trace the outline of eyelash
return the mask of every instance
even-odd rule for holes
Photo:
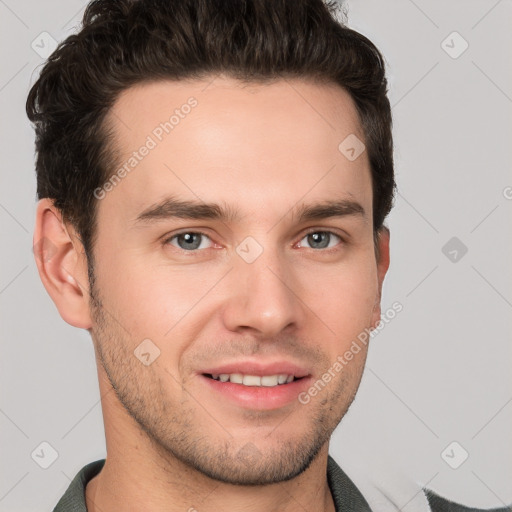
[[[327,230],[315,229],[313,228],[304,233],[300,239],[299,242],[307,236],[314,233],[327,233],[335,236],[340,239],[340,243],[334,247],[321,249],[316,249],[312,248],[310,249],[316,252],[331,253],[340,250],[340,246],[346,244],[346,240],[339,234],[333,231]],[[170,241],[182,235],[187,234],[198,234],[207,238],[211,240],[210,236],[206,233],[202,231],[198,230],[194,231],[192,230],[182,231],[183,232],[176,233],[171,236],[164,239],[162,243],[164,245],[170,245]],[[205,249],[196,249],[188,251],[182,249],[178,247],[172,246],[176,249],[184,253],[189,253],[193,256],[198,254]]]

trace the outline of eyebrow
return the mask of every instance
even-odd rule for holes
[[[238,222],[246,216],[228,205],[222,205],[215,203],[206,203],[193,200],[183,200],[173,197],[167,197],[162,201],[147,208],[137,215],[133,225],[150,225],[161,221],[175,219],[200,220],[216,220],[228,223]],[[365,220],[367,216],[365,210],[358,202],[346,199],[329,200],[307,205],[303,203],[291,209],[292,217],[301,222],[337,217],[358,216]]]

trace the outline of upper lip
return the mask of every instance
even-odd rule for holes
[[[306,377],[311,373],[305,368],[292,362],[282,360],[267,363],[252,361],[236,361],[216,366],[197,372],[203,374],[213,374],[217,375],[224,374],[232,374],[236,373],[245,375],[264,376],[276,375],[280,374],[293,375],[297,378]]]

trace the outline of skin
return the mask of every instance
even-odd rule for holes
[[[306,406],[296,400],[271,410],[243,407],[209,388],[198,370],[238,359],[261,361],[291,360],[307,368],[314,383],[366,328],[372,328],[379,322],[382,284],[389,265],[389,231],[383,228],[378,239],[380,257],[376,258],[372,222],[372,187],[367,153],[350,162],[337,148],[350,133],[364,139],[352,98],[338,86],[298,80],[246,86],[230,78],[221,76],[206,81],[145,83],[122,92],[108,118],[114,128],[122,162],[145,141],[155,128],[192,95],[199,103],[98,205],[98,237],[94,248],[95,280],[92,290],[87,278],[87,262],[79,239],[48,198],[38,203],[34,242],[45,237],[55,246],[51,259],[36,256],[40,277],[65,322],[90,331],[95,348],[108,454],[104,469],[86,487],[87,510],[162,511],[200,510],[292,511],[300,504],[307,511],[335,511],[325,474],[330,436],[350,406],[359,385],[367,353],[365,346]],[[183,199],[222,203],[241,212],[238,221],[167,219],[148,225],[135,224],[137,214],[170,194]],[[291,215],[297,205],[342,198],[357,201],[366,213],[299,222]],[[147,367],[134,356],[135,348],[148,337],[160,349],[160,356]],[[263,247],[263,253],[251,264],[240,257],[235,248],[249,235]],[[199,230],[207,234],[196,251],[184,250],[173,234]],[[315,232],[333,232],[326,249],[307,236],[310,228]]]

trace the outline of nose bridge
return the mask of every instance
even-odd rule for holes
[[[224,313],[224,320],[228,328],[232,330],[238,330],[242,328],[251,328],[260,332],[266,336],[274,336],[291,324],[298,324],[301,320],[302,311],[300,302],[294,291],[296,285],[293,271],[288,265],[283,254],[268,241],[272,237],[268,237],[265,248],[250,236],[237,247],[234,264],[234,268],[231,273],[232,287]]]

